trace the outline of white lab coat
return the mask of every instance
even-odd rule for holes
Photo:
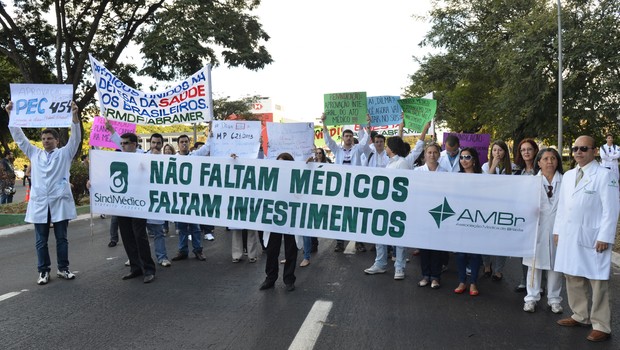
[[[69,181],[71,163],[81,141],[80,124],[72,123],[71,128],[71,134],[67,144],[63,147],[55,149],[48,163],[46,151],[30,144],[28,139],[19,127],[9,127],[12,136],[18,146],[31,161],[31,174],[32,186],[26,214],[25,221],[31,223],[48,223],[48,207],[51,213],[51,221],[56,222],[77,218],[76,210]]]
[[[596,161],[593,161],[583,169],[584,173],[583,177],[576,187],[574,185],[577,173],[576,168],[565,173],[560,193],[559,202],[553,232],[559,236],[554,270],[570,275],[583,277],[595,280],[608,280],[610,276],[611,255],[616,233],[616,227],[620,210],[617,181],[609,170],[599,165]],[[609,243],[609,248],[601,253],[596,252],[595,246],[597,241]]]
[[[440,157],[438,161],[441,167],[445,169],[449,172],[457,172],[457,174],[460,170],[459,160],[460,152],[460,148],[459,151],[453,164],[450,163],[449,157],[446,150],[445,150],[440,153]]]
[[[543,270],[553,270],[556,253],[556,247],[553,241],[553,230],[558,204],[562,178],[562,174],[556,171],[550,184],[540,171],[538,176],[543,176],[542,182],[543,190],[541,191],[540,208],[540,215],[538,227],[538,234],[536,238],[536,242],[535,257],[523,257],[523,265],[532,267]],[[550,199],[547,194],[547,190],[549,185],[553,187],[552,191],[553,195]]]
[[[601,159],[601,165],[604,167],[609,168],[618,180],[619,176],[618,160],[620,157],[620,147],[615,145],[609,146],[605,144],[600,147],[600,152],[599,152]]]
[[[369,134],[364,132],[362,127],[359,132],[360,138],[359,143],[352,146],[351,153],[351,165],[358,166],[362,166],[362,157],[364,149],[364,145],[368,145]],[[326,144],[334,155],[335,160],[335,164],[343,164],[344,156],[344,152],[343,148],[339,145],[330,137],[329,132],[324,132],[324,137]]]

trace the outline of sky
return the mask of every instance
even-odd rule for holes
[[[271,38],[264,44],[275,62],[256,72],[243,68],[228,68],[223,64],[213,69],[212,78],[214,98],[229,96],[233,99],[254,95],[270,97],[284,108],[284,118],[305,121],[315,121],[323,112],[323,94],[328,93],[366,91],[368,96],[391,95],[401,95],[409,82],[408,76],[416,71],[417,67],[413,57],[423,57],[429,50],[418,45],[430,28],[427,15],[431,8],[431,0],[384,0],[380,2],[364,0],[326,0],[304,1],[264,0],[254,14],[258,16],[263,27]],[[425,16],[425,20],[415,19],[412,15]]]
[[[229,68],[223,63],[212,70],[213,98],[228,97],[235,99],[256,95],[273,98],[273,102],[282,106],[284,117],[289,120],[316,121],[323,111],[323,94],[330,93],[366,91],[368,96],[401,95],[409,82],[408,76],[414,73],[418,67],[413,57],[422,57],[429,52],[430,48],[421,48],[419,44],[430,29],[428,14],[432,7],[431,0],[384,0],[380,2],[365,0],[323,0],[305,1],[261,0],[261,4],[253,13],[271,38],[264,44],[275,62],[258,71],[252,71],[245,68]],[[135,46],[131,45],[122,56],[130,60],[139,55]],[[146,77],[136,77],[143,87],[152,85],[154,79]],[[7,4],[7,11],[12,12],[12,4]],[[420,19],[413,16],[426,17]]]

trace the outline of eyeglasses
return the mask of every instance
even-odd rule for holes
[[[460,160],[470,160],[472,159],[472,155],[460,155]]]
[[[127,145],[134,142],[129,141],[121,141],[120,144],[123,145]]]
[[[551,198],[553,195],[553,186],[549,185],[547,187],[547,193],[546,193],[548,198]]]
[[[594,147],[582,146],[574,146],[571,148],[573,152],[577,152],[578,150],[582,152],[586,152],[591,149],[594,149]]]

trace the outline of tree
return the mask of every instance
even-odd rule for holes
[[[230,100],[229,96],[215,99],[213,102],[214,120],[224,120],[232,114],[242,117],[245,120],[260,120],[255,115],[251,113],[252,105],[258,101],[260,97],[258,96],[249,96],[236,100]]]
[[[192,74],[202,68],[207,61],[217,66],[220,62],[216,51],[221,49],[221,57],[228,66],[243,66],[253,70],[260,69],[273,61],[263,44],[269,38],[256,17],[249,13],[260,4],[260,0],[177,0],[173,1],[153,0],[122,1],[118,0],[81,1],[50,0],[35,0],[31,1],[15,1],[15,13],[9,13],[4,4],[0,2],[0,56],[17,67],[23,82],[36,83],[64,83],[73,85],[75,93],[74,99],[81,109],[93,104],[96,87],[89,78],[88,54],[91,53],[120,79],[129,84],[139,87],[131,77],[138,72],[158,79],[169,80]],[[131,63],[120,60],[131,44],[137,46],[144,59],[144,66],[138,67],[134,62],[141,57],[130,57]],[[54,14],[54,23],[48,22],[49,14]]]
[[[512,139],[517,143],[525,137],[534,137],[551,142],[557,141],[557,8],[553,2],[530,0],[515,2],[487,0],[448,0],[431,11],[432,28],[420,45],[441,49],[438,53],[418,59],[421,68],[411,76],[412,83],[407,89],[407,94],[417,97],[433,90],[439,102],[437,117],[452,130],[470,132],[490,132],[495,138]],[[563,64],[564,124],[565,137],[570,139],[579,134],[602,135],[604,131],[618,131],[617,119],[620,100],[620,54],[620,2],[613,0],[564,0],[562,16],[564,56]]]

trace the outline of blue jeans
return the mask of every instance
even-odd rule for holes
[[[162,224],[151,224],[147,223],[147,227],[154,236],[154,244],[156,259],[159,264],[164,260],[168,260],[168,258],[165,243],[164,232],[164,228]]]
[[[13,201],[13,196],[15,195],[8,195],[4,193],[3,192],[0,196],[0,204],[5,204],[12,203]]]
[[[303,236],[303,240],[304,258],[306,260],[310,260],[312,245],[312,237]]]
[[[387,245],[376,244],[376,254],[375,265],[383,269],[387,268]],[[405,247],[395,247],[396,259],[394,265],[396,269],[404,269],[406,264]]]
[[[50,231],[49,223],[42,224],[34,224],[35,226],[36,247],[38,262],[38,272],[51,272],[50,266],[51,264],[48,248],[49,229]],[[69,265],[68,256],[68,244],[67,235],[68,219],[54,223],[53,229],[56,240],[57,266],[60,271],[68,270]]]
[[[456,258],[458,271],[459,283],[465,283],[467,278],[466,271],[467,265],[469,265],[471,272],[470,283],[477,284],[478,276],[480,268],[482,264],[482,258],[480,254],[460,253],[456,253]]]
[[[201,240],[202,240],[200,228],[198,224],[182,223],[178,222],[177,226],[179,230],[179,240],[178,251],[184,254],[188,254],[189,251],[188,246],[188,236],[191,235],[193,250],[194,253],[199,253],[203,251]]]
[[[110,224],[110,241],[113,242],[118,242],[119,240],[119,234],[118,217],[116,216],[111,216],[110,219],[111,219]]]

